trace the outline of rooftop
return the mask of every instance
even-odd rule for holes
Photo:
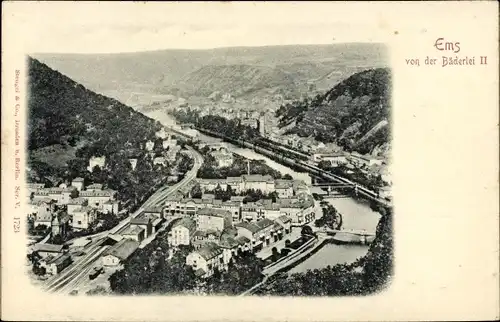
[[[216,237],[216,238],[220,238],[222,232],[215,230],[207,230],[201,231],[203,230],[197,230],[193,235],[193,237],[207,237],[210,235],[212,235]]]
[[[121,234],[124,235],[137,235],[145,229],[143,227],[135,226],[130,226]]]
[[[261,182],[274,181],[274,179],[269,175],[263,175],[265,176],[258,174],[254,174],[252,175],[244,175],[242,176],[243,180],[247,181],[248,182]]]
[[[90,185],[85,189],[89,190],[87,189],[94,189],[101,190],[103,186],[104,185],[99,183],[95,183]]]
[[[48,252],[62,252],[63,246],[63,245],[48,244],[44,243],[46,244],[36,244],[34,248],[35,251]]]
[[[292,188],[293,186],[293,182],[290,180],[276,180],[275,183],[275,189],[283,189]]]
[[[47,264],[55,264],[56,266],[61,264],[67,260],[72,258],[71,257],[69,254],[62,254],[58,256],[55,256],[46,261]]]
[[[216,208],[203,208],[198,211],[198,215],[206,215],[211,216],[224,217],[231,216],[231,213],[227,210]]]
[[[196,225],[195,221],[189,218],[183,218],[175,223],[172,228],[174,228],[178,226],[180,226],[184,227],[188,229],[190,233],[193,233],[196,229]]]
[[[285,215],[282,215],[280,216],[275,220],[280,221],[283,223],[291,222],[291,218]]]
[[[198,250],[196,252],[202,257],[206,260],[209,260],[221,254],[222,254],[222,249],[216,244],[212,242],[208,242]]]
[[[120,241],[107,251],[106,250],[105,255],[111,255],[123,260],[127,259],[130,255],[134,253],[137,248],[139,247],[140,243],[134,240],[127,239],[123,239]]]
[[[95,191],[81,191],[80,194],[81,197],[109,197],[113,196],[116,192],[116,191],[109,189],[105,189],[107,190]]]
[[[248,238],[244,236],[239,236],[238,238],[237,236],[235,240],[239,243],[237,244],[239,244],[243,245],[251,241]]]

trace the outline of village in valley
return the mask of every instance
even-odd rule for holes
[[[318,63],[328,74],[321,89],[299,77],[295,82],[243,92],[225,79],[215,79],[202,67],[191,80],[196,82],[208,76],[210,87],[193,91],[189,84],[171,94],[124,93],[129,98],[120,100],[95,93],[30,56],[31,115],[35,118],[30,129],[26,192],[28,247],[26,270],[32,281],[46,291],[74,295],[137,294],[313,295],[369,294],[386,285],[392,271],[392,198],[391,191],[388,90],[390,69],[363,67],[362,59],[333,71],[329,62]],[[292,64],[268,69],[228,65],[206,67],[237,77],[239,69],[262,72],[278,73],[281,68],[297,68]],[[220,80],[229,90],[213,90]],[[62,88],[58,92],[48,90],[55,82]],[[340,82],[331,89],[333,79]]]
[[[135,211],[130,201],[119,199],[119,192],[106,187],[106,182],[89,182],[80,176],[54,187],[47,187],[42,183],[27,183],[28,219],[33,242],[28,257],[34,278],[45,282],[51,290],[64,290],[77,295],[79,289],[86,290],[88,294],[109,292],[109,277],[122,268],[129,258],[156,238],[165,238],[168,245],[167,258],[171,258],[180,250],[185,253],[184,265],[192,268],[194,279],[205,279],[228,270],[239,257],[250,254],[261,263],[262,270],[287,266],[289,254],[308,254],[314,248],[303,248],[313,239],[313,223],[324,216],[325,208],[321,198],[311,192],[310,183],[287,176],[252,173],[251,160],[243,159],[244,172],[240,175],[222,178],[196,178],[196,173],[203,175],[203,155],[211,160],[212,170],[232,168],[241,157],[232,153],[223,142],[203,142],[191,131],[171,133],[171,129],[163,128],[155,134],[161,149],[157,149],[153,140],[145,141],[143,147],[152,165],[162,168],[183,154],[202,161],[192,162],[194,174],[170,173],[163,179],[166,185],[151,196]],[[379,161],[353,155],[349,158],[343,153],[316,153],[311,156],[311,163],[329,162],[333,165],[368,166]],[[93,155],[88,162],[87,172],[91,173],[106,168],[106,157]],[[341,220],[338,213],[332,220],[331,228],[339,229]],[[137,159],[131,157],[128,161],[133,172],[137,168]],[[68,279],[64,273],[69,271],[78,277],[74,280]]]

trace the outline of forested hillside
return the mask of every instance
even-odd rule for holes
[[[30,179],[46,181],[57,181],[69,170],[80,169],[74,173],[80,173],[87,166],[90,155],[109,157],[127,149],[136,150],[144,140],[154,138],[154,132],[160,128],[158,123],[116,100],[95,93],[33,58],[28,58],[29,76],[29,93],[28,141],[29,163],[31,170],[28,174]]]
[[[29,110],[29,149],[33,150],[55,144],[67,144],[74,146],[77,142],[84,141],[89,144],[99,141],[105,150],[111,150],[121,148],[128,142],[132,144],[151,136],[160,126],[153,120],[114,99],[93,92],[35,59],[29,58],[29,90],[30,94],[28,106]]]
[[[339,83],[326,93],[318,95],[314,98],[298,101],[281,106],[277,113],[282,127],[295,121],[296,125],[288,131],[294,133],[300,136],[313,136],[318,140],[325,142],[335,142],[349,151],[357,151],[361,153],[370,153],[376,148],[386,148],[389,142],[390,132],[390,123],[391,83],[390,70],[385,68],[377,68],[363,71],[355,74]]]

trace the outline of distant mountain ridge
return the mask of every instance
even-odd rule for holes
[[[295,133],[301,136],[313,136],[324,142],[335,142],[344,148],[362,153],[371,153],[375,150],[385,152],[389,149],[390,127],[391,81],[390,69],[385,68],[378,68],[363,71],[355,74],[340,82],[327,92],[309,100],[299,101],[282,106],[277,112],[282,128],[295,121],[295,125],[287,133]]]
[[[223,65],[231,66],[247,65],[262,73],[262,78],[279,79],[282,72],[291,73],[295,81],[305,82],[310,79],[316,79],[324,86],[328,86],[364,66],[365,68],[387,66],[387,53],[385,45],[376,43],[346,43],[344,44],[272,46],[256,47],[239,47],[196,50],[164,50],[148,52],[113,54],[35,54],[34,57],[94,91],[108,93],[117,99],[120,94],[125,96],[121,100],[125,102],[127,95],[116,92],[142,91],[163,94],[171,94],[176,84],[182,83],[180,90],[199,87],[199,82],[189,77],[197,71],[204,74],[203,68],[217,68]],[[219,86],[215,86],[215,80],[208,87],[219,87],[223,93],[231,89],[231,83],[223,80]],[[276,75],[269,74],[269,69],[276,69]],[[240,75],[235,74],[234,79],[237,84]],[[329,74],[334,75],[329,79],[325,78]],[[335,77],[334,71],[340,72]],[[209,92],[203,89],[203,93]]]
[[[197,70],[186,75],[177,83],[173,86],[179,86],[183,91],[194,95],[207,96],[215,91],[226,92],[234,96],[238,96],[263,89],[271,89],[279,86],[290,87],[294,87],[295,85],[293,78],[290,74],[278,67],[274,68],[266,66],[246,65],[240,64],[238,65],[216,65],[204,66]]]

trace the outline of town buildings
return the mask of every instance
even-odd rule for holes
[[[84,181],[82,178],[75,178],[69,187],[63,184],[59,187],[45,188],[43,184],[28,184],[27,188],[30,193],[30,198],[27,209],[29,214],[35,214],[34,227],[42,225],[49,227],[53,226],[53,232],[65,233],[68,225],[77,230],[87,229],[97,220],[97,211],[105,213],[110,213],[117,214],[119,211],[120,203],[116,199],[116,191],[109,189],[103,189],[103,185],[98,183],[91,184],[85,188]],[[66,210],[67,216],[57,217],[58,208],[66,206]]]

